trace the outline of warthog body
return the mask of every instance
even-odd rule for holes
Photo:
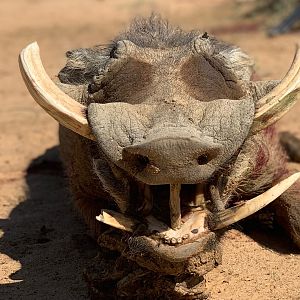
[[[219,232],[208,228],[217,228],[214,214],[263,193],[288,175],[286,156],[279,143],[278,135],[273,125],[254,131],[254,120],[258,101],[278,85],[279,81],[259,82],[251,81],[253,62],[241,49],[227,44],[199,31],[187,32],[169,26],[164,20],[154,16],[147,20],[139,20],[133,23],[129,30],[121,34],[105,47],[98,47],[68,51],[66,66],[59,72],[57,86],[74,99],[88,108],[86,112],[95,140],[88,139],[64,127],[60,126],[60,139],[61,153],[69,180],[72,195],[77,206],[103,251],[99,257],[97,278],[87,277],[99,297],[162,299],[174,298],[200,299],[204,297],[203,275],[220,263],[221,255],[218,243]],[[297,187],[293,186],[279,197],[269,209],[286,230],[300,247],[300,199]],[[102,209],[116,211],[132,219],[134,224],[124,231],[111,227],[96,220]],[[201,228],[207,228],[200,234],[192,227],[190,232],[178,229],[193,213],[201,215],[204,210],[209,212]],[[147,228],[145,220],[151,223],[150,217],[172,228],[170,235],[157,235],[155,230]],[[179,208],[173,203],[180,199]]]

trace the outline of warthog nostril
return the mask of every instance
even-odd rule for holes
[[[131,172],[140,180],[150,184],[176,184],[180,183],[193,184],[201,180],[207,173],[211,174],[219,157],[222,150],[222,145],[212,142],[208,137],[202,136],[198,138],[193,136],[191,138],[188,133],[175,132],[173,135],[169,133],[165,136],[160,136],[156,138],[148,138],[141,142],[125,147],[122,151],[122,163],[127,171]]]
[[[208,163],[211,159],[210,158],[207,154],[203,154],[199,156],[197,160],[198,164],[200,165],[204,165]]]
[[[141,155],[136,155],[137,165],[138,169],[141,170],[145,169],[149,163],[150,162],[148,157]]]

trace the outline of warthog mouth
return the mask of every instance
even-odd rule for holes
[[[120,222],[120,227],[115,227],[131,232],[135,232],[135,229],[141,225],[145,228],[144,234],[161,243],[176,246],[194,241],[209,231],[208,222],[208,216],[212,215],[211,211],[216,210],[212,204],[212,200],[205,199],[204,184],[198,184],[182,185],[178,184],[166,185],[155,185],[137,184],[130,208],[132,212],[130,217],[126,217],[122,214],[113,211],[103,210],[101,215],[97,217],[98,220],[108,224],[110,219],[110,221],[115,220]]]
[[[173,275],[183,274],[187,272],[196,274],[200,277],[215,267],[220,261],[220,253],[215,233],[209,229],[209,219],[213,216],[212,201],[205,198],[205,184],[175,185],[148,185],[140,183],[135,186],[129,211],[131,215],[109,210],[102,210],[101,214],[95,218],[99,221],[118,229],[105,232],[99,237],[98,242],[101,246],[121,252],[124,256],[153,271]]]
[[[183,262],[202,253],[212,252],[216,250],[216,237],[214,231],[223,228],[236,222],[256,212],[277,198],[297,180],[300,178],[300,173],[296,173],[279,183],[262,194],[252,199],[226,209],[219,204],[222,202],[216,189],[212,186],[208,186],[204,184],[188,185],[173,184],[171,185],[151,186],[143,184],[139,184],[138,188],[142,196],[142,201],[134,201],[137,208],[135,212],[129,215],[114,211],[104,209],[99,216],[96,217],[99,221],[118,229],[127,232],[127,243],[133,252],[137,252],[145,258],[156,257],[161,263],[163,259],[167,263]],[[139,255],[135,255],[135,259],[140,260]],[[208,199],[207,188],[211,195]],[[118,242],[119,236],[115,241]],[[157,266],[153,269],[158,270]],[[176,267],[174,272],[177,273]]]

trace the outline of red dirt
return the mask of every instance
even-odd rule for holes
[[[138,15],[148,15],[153,11],[158,11],[173,23],[188,29],[197,28],[216,33],[218,37],[240,46],[255,58],[258,75],[264,79],[280,79],[287,70],[292,59],[295,43],[300,40],[297,32],[269,40],[255,21],[242,20],[237,6],[228,0],[203,1],[197,0],[155,0],[131,0],[127,1],[75,0],[22,0],[16,1],[2,0],[0,14],[2,25],[0,29],[1,48],[0,53],[1,63],[0,67],[2,108],[0,112],[0,250],[0,299],[87,299],[87,290],[81,274],[84,267],[96,253],[95,243],[88,237],[86,227],[76,215],[69,200],[59,164],[55,159],[57,141],[57,123],[35,104],[25,88],[18,70],[17,57],[20,50],[35,39],[40,45],[44,62],[49,74],[56,74],[65,62],[64,52],[72,48],[89,46],[99,43],[105,43],[128,23],[131,18]],[[300,299],[300,253],[282,233],[252,232],[250,237],[236,230],[228,230],[223,239],[223,264],[206,276],[208,288],[211,292],[211,299]],[[279,123],[280,130],[289,130],[300,137],[300,102]],[[43,156],[44,150],[53,148],[47,155]]]

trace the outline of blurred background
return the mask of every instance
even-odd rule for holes
[[[297,27],[298,13],[294,14],[299,2],[295,0],[213,0],[209,1],[195,0],[50,0],[0,0],[0,76],[1,80],[0,89],[1,100],[0,121],[0,299],[87,299],[85,284],[82,278],[82,270],[95,253],[96,246],[86,234],[86,229],[74,212],[68,197],[57,154],[57,123],[52,119],[36,104],[27,91],[19,73],[17,60],[20,50],[35,39],[40,45],[42,59],[49,74],[54,77],[65,64],[65,52],[71,49],[107,43],[136,16],[148,16],[153,12],[157,12],[174,24],[189,30],[198,28],[221,39],[239,46],[255,59],[256,79],[280,79],[287,72],[292,60],[296,43],[300,41],[300,32]],[[225,260],[222,272],[213,273],[206,278],[212,291],[212,299],[299,299],[300,282],[299,277],[299,256],[291,256],[278,243],[275,252],[265,250],[265,246],[257,245],[249,238],[236,231],[229,233],[229,243],[225,251]],[[288,130],[300,137],[300,102],[279,123],[280,130]],[[246,271],[238,257],[243,252],[249,264]],[[237,236],[240,242],[233,244]],[[257,254],[256,259],[252,258],[253,252]]]

